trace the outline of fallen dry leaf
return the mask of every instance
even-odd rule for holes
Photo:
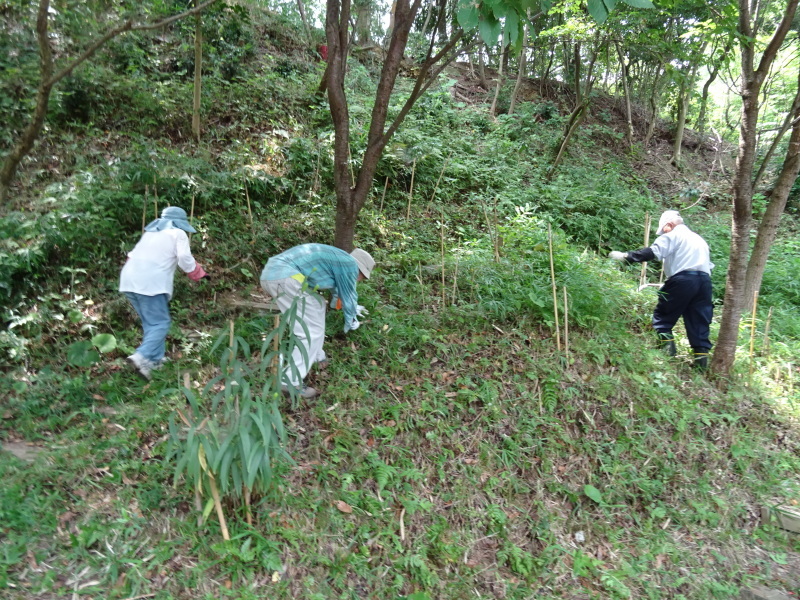
[[[343,501],[340,500],[336,502],[336,508],[340,511],[347,514],[351,514],[353,511],[352,507],[350,505]]]

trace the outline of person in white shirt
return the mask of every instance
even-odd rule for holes
[[[168,305],[173,293],[174,273],[178,265],[194,282],[208,277],[202,266],[193,259],[187,234],[197,232],[188,221],[186,213],[182,208],[172,206],[164,209],[160,217],[147,225],[141,238],[131,252],[121,272],[119,289],[130,301],[140,318],[143,331],[143,341],[133,355],[126,357],[134,369],[148,381],[151,377],[151,372],[161,366],[165,359],[165,342],[171,321]]]
[[[694,354],[694,365],[701,370],[707,368],[708,356],[712,345],[709,339],[709,328],[713,314],[711,272],[714,266],[710,259],[709,247],[702,237],[690,230],[685,224],[678,211],[668,210],[661,215],[656,240],[650,247],[628,252],[613,251],[608,255],[612,259],[634,263],[656,260],[662,261],[667,279],[659,292],[659,299],[653,314],[653,327],[658,333],[664,350],[672,357],[677,353],[672,330],[679,318],[683,317],[687,335]]]

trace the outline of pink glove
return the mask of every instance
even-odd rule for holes
[[[193,281],[197,282],[198,281],[207,275],[202,266],[198,263],[196,263],[196,268],[192,271],[187,274],[189,278]]]

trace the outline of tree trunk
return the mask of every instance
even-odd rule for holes
[[[741,86],[742,106],[739,147],[733,184],[733,210],[731,248],[722,316],[717,344],[712,360],[712,372],[722,376],[729,376],[735,359],[741,315],[747,303],[745,296],[750,236],[752,221],[753,172],[756,150],[755,146],[759,112],[758,98],[760,90],[781,45],[790,29],[799,0],[789,0],[781,21],[763,52],[758,68],[754,69],[755,59],[755,37],[751,23],[750,4],[748,0],[739,0],[739,33],[742,67],[742,82]]]
[[[201,121],[200,117],[201,101],[202,77],[202,18],[199,12],[195,17],[194,64],[194,77],[192,130],[195,140],[199,143],[201,139]],[[195,0],[195,7],[199,1]]]
[[[671,159],[671,163],[676,166],[680,166],[681,162],[681,158],[682,143],[685,127],[686,117],[688,110],[689,98],[689,94],[687,81],[684,78],[681,82],[678,100],[678,113],[676,121],[676,126],[675,137],[673,147],[673,155]]]
[[[519,90],[521,86],[521,82],[524,76],[526,67],[526,50],[528,34],[528,27],[527,23],[524,27],[522,48],[521,53],[519,58],[518,73],[514,89],[511,96],[510,104],[508,114],[511,115],[513,114]]]
[[[652,91],[649,98],[649,103],[651,110],[651,116],[643,142],[643,146],[647,148],[651,142],[658,119],[658,109],[657,102],[660,95],[661,83],[664,72],[663,68],[660,64],[655,76]]]
[[[356,9],[356,17],[355,28],[356,44],[359,46],[367,46],[371,44],[371,36],[370,32],[371,18],[371,0],[358,0],[355,5]]]
[[[298,11],[300,15],[303,24],[307,39],[308,43],[312,43],[312,35],[310,26],[306,17],[304,5],[302,0],[297,0]]]
[[[486,77],[485,61],[484,54],[484,47],[482,46],[479,50],[478,54],[479,56],[479,81],[481,86],[487,91],[489,90],[489,86],[488,81]]]
[[[21,161],[31,150],[42,129],[46,116],[48,100],[52,89],[53,62],[52,51],[48,36],[48,26],[49,0],[41,0],[37,14],[36,29],[40,55],[40,83],[37,93],[36,105],[31,120],[17,143],[6,158],[0,173],[0,204],[5,203],[12,180]]]
[[[329,104],[334,127],[334,184],[337,200],[334,240],[336,246],[348,251],[352,250],[357,216],[364,204],[372,186],[374,174],[384,148],[421,94],[425,92],[441,71],[458,54],[453,50],[461,39],[462,32],[458,33],[434,55],[432,42],[429,47],[427,57],[422,63],[412,91],[390,126],[386,128],[389,103],[414,19],[422,0],[397,0],[394,6],[394,22],[385,59],[375,94],[365,149],[353,184],[350,174],[350,132],[349,113],[345,89],[346,60],[350,19],[350,0],[327,0],[326,21],[326,33],[328,48],[328,71],[327,83]]]
[[[80,55],[55,74],[48,31],[49,0],[40,0],[37,16],[36,30],[39,47],[41,76],[37,92],[36,103],[30,120],[19,139],[6,157],[0,170],[0,205],[5,204],[12,183],[20,163],[32,148],[40,133],[46,117],[48,100],[53,87],[76,68],[95,54],[97,50],[110,40],[127,31],[158,29],[178,20],[198,13],[217,0],[208,0],[192,9],[150,24],[134,25],[133,20],[128,20],[112,28],[94,42]]]
[[[500,53],[501,54],[498,61],[499,65],[498,76],[494,94],[493,101],[490,108],[490,114],[492,117],[496,116],[496,107],[499,93],[504,81],[504,76],[503,65],[504,65],[503,54],[507,49]]]
[[[793,117],[793,125],[786,156],[780,173],[771,192],[767,208],[759,226],[754,245],[747,268],[745,287],[745,300],[747,304],[744,310],[752,310],[752,300],[754,293],[760,289],[766,264],[772,245],[776,238],[780,219],[785,209],[790,192],[800,172],[800,109],[797,104],[800,99],[800,72],[798,82],[798,89],[795,99]]]
[[[615,43],[620,62],[621,72],[626,110],[626,114],[627,130],[626,134],[629,150],[633,150],[633,134],[632,113],[630,96],[628,68],[621,48],[618,43]]]

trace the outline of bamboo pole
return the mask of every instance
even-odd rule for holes
[[[155,175],[154,177],[153,191],[154,197],[154,205],[155,219],[159,218],[158,204],[157,185],[157,179]]]
[[[410,219],[411,203],[412,203],[414,182],[415,172],[416,158],[414,158],[412,166],[412,171],[410,187],[408,202],[407,210],[406,219]]]
[[[244,496],[246,515],[246,520],[248,525],[253,526],[253,520],[251,506],[251,492],[250,487],[244,486]]]
[[[441,269],[442,304],[442,308],[446,307],[446,285],[445,262],[445,246],[444,223],[444,212],[442,207],[441,211],[440,230],[441,249],[442,271]]]
[[[278,354],[279,350],[279,342],[280,344],[279,336],[276,334],[273,339],[273,346],[274,354],[272,367],[276,376],[279,374],[279,368],[280,362]],[[273,327],[276,332],[279,326],[280,321],[280,317],[277,313],[273,318]]]
[[[253,226],[253,219],[250,200],[249,195],[246,178],[244,181],[244,188],[247,204],[248,213],[250,224],[251,230]]]
[[[389,181],[389,177],[387,175],[385,182],[381,199],[379,211],[380,212],[382,213],[383,209],[384,201],[388,186]]]
[[[230,537],[219,494],[214,477],[209,472],[209,484],[218,518],[220,523],[223,539],[227,541],[230,540]]]
[[[550,222],[548,225],[549,253],[551,279],[554,308],[554,315],[556,334],[557,349],[560,353],[561,349],[560,331],[558,315],[558,303],[557,292],[554,269],[553,246],[552,230]]]
[[[500,239],[498,225],[498,221],[497,206],[498,198],[499,197],[495,196],[493,210],[493,220],[494,242],[494,254],[495,262],[498,263],[500,262]]]
[[[146,221],[146,214],[148,202],[149,191],[149,187],[147,184],[145,187],[145,191],[143,203],[142,224],[142,231],[146,230],[145,229]]]
[[[646,213],[645,220],[644,247],[649,247],[649,239],[651,223],[651,218],[649,213]],[[643,262],[641,266],[640,281],[640,288],[644,286],[647,282],[647,262]]]
[[[563,288],[564,314],[564,331],[565,353],[567,360],[567,364],[569,364],[569,348],[568,325],[568,299],[567,288],[565,285]]]
[[[451,301],[451,305],[456,305],[457,293],[458,266],[459,266],[458,258],[457,257],[454,269],[453,284],[452,297]]]

